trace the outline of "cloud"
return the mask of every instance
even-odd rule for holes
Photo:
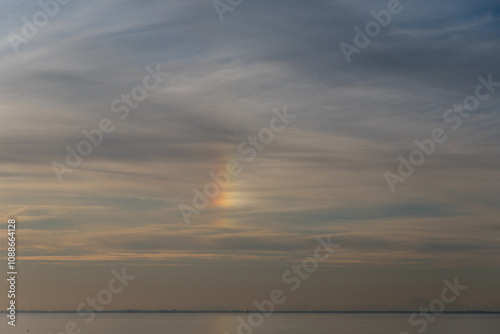
[[[387,1],[282,1],[246,0],[221,23],[210,1],[72,1],[15,54],[5,36],[22,28],[22,16],[30,17],[39,7],[31,2],[10,0],[0,3],[1,64],[0,165],[2,216],[13,215],[23,224],[23,259],[76,264],[87,261],[121,261],[156,265],[232,261],[289,262],[310,252],[315,236],[331,233],[339,237],[345,251],[336,258],[337,265],[406,265],[463,267],[496,265],[498,221],[498,156],[500,91],[495,93],[454,133],[442,119],[442,113],[475,91],[478,76],[491,74],[499,81],[497,36],[500,10],[497,2],[413,1],[348,65],[338,45],[342,41],[353,43],[354,28],[371,20],[370,11],[385,8]],[[194,189],[211,182],[209,171],[217,171],[238,155],[237,146],[269,124],[272,109],[285,106],[298,117],[249,164],[243,164],[243,172],[224,190],[225,206],[211,205],[186,226],[176,206],[191,203]],[[382,173],[398,168],[398,155],[407,156],[415,147],[414,140],[428,137],[436,126],[445,129],[450,137],[394,195],[389,190]],[[50,165],[54,161],[64,162],[67,145],[73,147],[84,138],[82,130],[96,128],[102,118],[110,118],[117,128],[59,184]],[[157,65],[170,76],[122,121],[111,110],[112,102],[142,82],[147,66]]]

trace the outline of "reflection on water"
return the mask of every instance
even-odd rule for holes
[[[99,314],[95,320],[87,324],[84,319],[73,314],[19,314],[16,328],[9,326],[5,320],[0,325],[0,334],[26,334],[29,328],[31,334],[78,334],[81,329],[80,334],[154,334],[158,333],[181,334],[237,334],[238,317],[246,318],[247,314]],[[263,325],[257,328],[243,330],[239,333],[250,334],[383,334],[398,334],[402,331],[406,331],[410,334],[418,332],[408,324],[408,314],[387,315],[357,314],[277,314],[265,319]],[[424,334],[500,334],[500,315],[442,315],[434,322],[430,324]]]

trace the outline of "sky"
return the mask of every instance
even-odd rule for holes
[[[275,288],[286,292],[287,300],[278,308],[289,310],[397,309],[416,301],[438,299],[447,279],[469,286],[449,309],[500,310],[499,144],[500,69],[498,64],[500,7],[497,1],[429,0],[401,1],[397,7],[391,1],[275,0],[244,0],[236,6],[218,3],[219,14],[211,0],[71,1],[51,7],[52,16],[36,14],[42,9],[37,2],[6,0],[0,3],[0,218],[18,220],[18,308],[28,310],[75,310],[86,298],[96,296],[122,268],[135,277],[104,309],[252,309],[254,300],[265,300]],[[294,292],[281,276],[294,265],[300,265],[328,235],[339,245]],[[206,206],[196,193],[214,190],[213,174],[230,175]],[[365,24],[375,20],[370,11],[388,13],[388,5],[393,10],[390,21],[367,33]],[[78,148],[89,155],[67,159],[68,152]],[[478,101],[472,112],[453,106]],[[427,143],[427,153],[418,153],[416,141]],[[94,134],[92,145],[82,131]],[[2,249],[6,249],[6,238],[0,237]],[[34,32],[27,25],[39,22]]]

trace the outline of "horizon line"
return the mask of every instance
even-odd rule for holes
[[[289,310],[265,311],[263,312],[259,310],[178,310],[174,309],[170,310],[163,310],[165,309],[156,310],[124,309],[126,310],[105,310],[101,311],[93,310],[83,310],[79,311],[73,310],[18,310],[17,313],[252,313],[256,312],[263,313],[335,313],[411,313],[418,312],[418,310],[309,310],[311,311],[303,310]],[[464,311],[444,311],[439,313],[457,314],[466,313],[477,313],[500,314],[500,311],[472,310],[466,310]],[[8,313],[8,312],[1,310],[0,313]]]

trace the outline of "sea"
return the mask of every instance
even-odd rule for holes
[[[409,320],[410,314],[307,314],[284,313],[270,314],[266,317],[259,314],[250,315],[245,313],[235,314],[205,313],[201,314],[161,313],[113,313],[97,314],[94,319],[80,317],[76,314],[45,313],[39,314],[21,313],[17,315],[15,327],[8,325],[5,313],[0,328],[0,334],[73,334],[411,334],[415,333],[438,334],[500,334],[500,314],[441,314],[432,319],[420,318],[414,319],[413,326]]]

